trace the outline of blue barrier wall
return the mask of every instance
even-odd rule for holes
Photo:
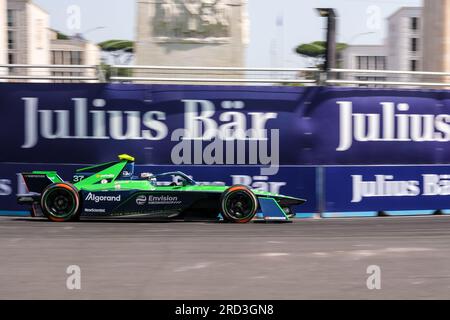
[[[324,194],[326,211],[332,212],[391,211],[423,211],[450,208],[450,166],[446,165],[434,166],[427,165],[425,166],[380,166],[326,167],[324,177]]]
[[[0,156],[0,211],[18,210],[14,197],[20,188],[16,172],[45,167],[61,170],[69,176],[76,166],[112,160],[120,153],[134,154],[141,165],[164,171],[169,166],[180,167],[199,181],[218,181],[230,184],[240,181],[262,189],[278,188],[281,193],[308,198],[309,202],[298,212],[332,212],[394,210],[445,209],[445,191],[434,195],[426,193],[433,178],[445,190],[448,167],[435,165],[450,163],[450,91],[369,89],[314,87],[263,87],[92,84],[0,84],[0,134],[2,145]],[[357,201],[358,194],[369,194]]]

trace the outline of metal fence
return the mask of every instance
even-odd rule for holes
[[[9,64],[0,66],[0,81],[7,82],[80,82],[84,83],[99,82],[142,83],[185,84],[206,84],[270,85],[312,86],[319,85],[364,87],[403,88],[450,88],[450,72],[437,72],[386,70],[332,69],[326,72],[317,68],[257,68],[211,67],[144,66],[134,65],[114,65],[106,68],[92,65],[39,65]]]
[[[316,68],[248,68],[226,67],[185,67],[163,66],[133,66],[113,65],[112,72],[111,81],[124,82],[183,83],[187,83],[230,84],[272,84],[297,85],[301,84],[306,85],[316,85],[317,81],[316,76],[319,74],[320,70]]]
[[[331,69],[329,73],[331,75],[325,82],[330,85],[349,85],[366,86],[389,87],[409,87],[413,88],[422,87],[436,87],[440,88],[445,87],[450,87],[450,72],[436,72],[414,71],[382,70],[338,69]]]
[[[0,81],[15,82],[82,82],[86,83],[93,82],[101,82],[105,81],[104,73],[102,71],[99,66],[91,65],[39,65],[17,64],[0,64]]]
[[[219,67],[185,67],[163,66],[135,66],[113,65],[110,80],[116,82],[161,83],[176,83],[243,84],[290,85],[302,85],[306,86],[317,85],[379,87],[399,87],[416,88],[425,87],[450,88],[450,72],[438,72],[379,70],[333,69],[325,72],[317,68],[241,68]]]

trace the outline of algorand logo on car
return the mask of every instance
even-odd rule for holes
[[[85,199],[85,201],[93,201],[97,203],[100,202],[110,201],[115,202],[120,202],[121,200],[121,195],[113,196],[107,195],[109,196],[102,196],[96,195],[92,193],[89,193]]]

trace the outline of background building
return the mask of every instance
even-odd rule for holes
[[[384,45],[351,45],[342,52],[342,67],[346,69],[392,70],[405,71],[419,71],[423,69],[423,61],[422,46],[423,30],[422,7],[403,7],[387,18],[388,26],[388,34]],[[348,74],[345,79],[352,80],[379,81],[389,80],[390,81],[420,81],[420,77],[409,75],[392,75],[386,76],[382,75],[366,74],[357,74]]]
[[[6,0],[0,0],[0,64],[7,64],[7,52],[8,54],[7,45],[7,5]],[[2,76],[7,75],[8,71],[7,68],[1,68],[0,66],[0,76]]]
[[[7,13],[6,0],[0,0],[0,64],[6,64],[7,62]]]
[[[80,36],[59,38],[56,31],[50,30],[49,25],[49,14],[31,1],[33,0],[0,0],[0,18],[4,15],[5,19],[0,21],[5,21],[5,27],[0,30],[5,30],[5,34],[0,33],[0,63],[13,64],[40,65],[62,64],[73,65],[100,65],[100,50],[98,46],[87,41]],[[38,77],[59,76],[81,76],[96,77],[96,70],[90,69],[81,69],[77,70],[65,69],[50,70],[50,68],[9,68],[9,75],[20,76],[34,76]],[[4,50],[6,54],[2,55],[2,43],[6,43]],[[3,36],[6,41],[1,41]]]
[[[387,70],[387,50],[385,46],[377,45],[353,45],[348,47],[342,52],[341,59],[342,59],[341,64],[343,68],[348,69],[373,70]],[[346,80],[371,81],[385,81],[387,77],[383,75],[365,74],[361,73],[355,74],[345,73],[344,75]]]
[[[424,37],[423,46],[424,56],[423,69],[427,71],[444,72],[450,72],[450,0],[424,0]],[[450,76],[445,79],[450,82]],[[441,78],[440,81],[446,80]]]
[[[422,7],[402,7],[388,18],[388,34],[386,43],[388,68],[389,70],[412,71],[420,71],[423,69],[422,38],[423,28]],[[421,81],[417,76],[405,75],[397,75],[390,78],[396,81]]]
[[[8,64],[50,65],[50,59],[49,52],[50,48],[49,33],[49,15],[42,9],[30,0],[7,0],[7,21],[8,43]],[[48,75],[49,69],[30,69],[24,69],[10,70],[10,74],[19,75],[26,75],[43,76]]]
[[[247,39],[247,5],[246,0],[220,0],[216,1],[192,0],[137,0],[137,9],[136,64],[141,65],[176,66],[233,67],[244,67],[245,61],[245,50]]]
[[[50,30],[50,34],[51,44],[50,49],[51,65],[99,65],[100,59],[100,49],[97,45],[90,42],[79,35],[71,37],[64,36],[54,30]],[[92,69],[67,69],[62,68],[58,69],[52,69],[52,76],[78,76],[94,77],[96,72]]]

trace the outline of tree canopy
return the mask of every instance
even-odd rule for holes
[[[133,41],[125,40],[108,40],[98,44],[102,50],[107,52],[122,51],[129,53],[133,53],[134,51],[134,43]]]
[[[61,33],[63,32],[56,31],[57,39],[60,40],[67,40],[71,38],[65,34]]]
[[[324,41],[317,41],[313,42],[299,45],[296,49],[296,52],[301,55],[308,58],[321,59],[325,58],[326,52],[326,42]],[[338,43],[337,46],[337,53],[339,53],[345,49],[348,45],[344,43]]]

